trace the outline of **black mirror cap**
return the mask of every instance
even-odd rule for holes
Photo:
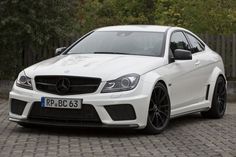
[[[56,56],[59,55],[65,51],[66,47],[59,47],[61,48],[56,48],[55,53]]]
[[[180,49],[176,49],[174,52],[175,61],[176,60],[192,60],[192,55],[191,51],[187,50]]]

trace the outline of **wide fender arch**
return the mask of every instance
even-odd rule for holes
[[[152,72],[149,72],[143,75],[142,76],[141,78],[144,84],[143,89],[148,96],[148,102],[150,103],[151,98],[153,89],[154,89],[155,85],[159,82],[161,82],[165,84],[165,86],[167,86],[167,82],[165,81],[168,81],[155,71],[150,71]],[[148,113],[149,108],[149,104],[143,108],[144,112],[144,113]],[[145,118],[145,122],[147,122],[148,114],[147,115]],[[168,88],[167,90],[169,91]]]
[[[158,73],[155,71],[151,71],[153,72],[149,72],[144,75],[142,76],[144,77],[142,77],[144,81],[146,86],[145,85],[145,89],[146,87],[149,93],[148,94],[150,97],[151,99],[151,95],[154,88],[157,83],[159,82],[163,83],[166,87],[168,91],[169,96],[170,95],[168,85],[168,80],[163,77]]]
[[[217,79],[219,76],[223,76],[227,84],[227,81],[224,73],[219,67],[215,67],[212,72],[208,80],[208,83],[206,84],[210,85],[209,92],[208,100],[212,101],[213,96],[216,83]]]

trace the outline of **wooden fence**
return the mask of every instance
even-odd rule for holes
[[[200,36],[207,45],[212,49],[221,55],[225,65],[226,75],[229,78],[236,79],[236,34],[226,35],[217,35],[201,34]],[[42,60],[54,56],[55,49],[58,47],[68,46],[75,41],[78,37],[57,41],[52,41],[48,42],[48,44],[41,46],[28,48],[23,50],[22,53],[22,59],[20,59],[21,65],[25,67]]]
[[[200,35],[204,42],[212,49],[221,55],[225,66],[226,75],[228,78],[232,78],[235,79],[236,77],[236,34],[226,35],[213,35],[203,34],[205,35]]]

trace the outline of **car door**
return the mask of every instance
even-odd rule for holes
[[[196,85],[196,87],[195,87],[197,91],[196,95],[199,97],[199,101],[201,101],[205,100],[208,86],[207,82],[211,73],[213,69],[213,65],[210,64],[213,63],[212,59],[206,51],[205,46],[196,36],[190,33],[186,32],[184,32],[187,38],[191,45],[191,49],[193,60],[195,60],[195,69],[196,77],[197,79],[195,83]]]
[[[196,60],[192,59],[193,60],[176,60],[173,62],[164,67],[160,70],[162,74],[164,74],[168,80],[168,85],[170,90],[169,95],[170,93],[171,103],[171,108],[174,113],[176,113],[180,112],[180,108],[186,107],[186,106],[197,102],[199,98],[195,95],[199,92],[196,89],[197,74],[195,72],[195,66]],[[175,49],[179,49],[190,50],[190,45],[182,31],[176,31],[172,33],[170,40],[170,46],[169,50],[170,56],[174,56],[173,54],[175,50]]]

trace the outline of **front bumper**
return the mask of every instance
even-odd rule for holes
[[[18,115],[11,112],[10,109],[9,116],[9,120],[19,123],[28,123],[44,125],[68,126],[91,127],[96,127],[129,128],[143,128],[146,126],[148,111],[150,97],[149,88],[147,88],[150,84],[140,81],[138,86],[134,90],[130,91],[113,93],[101,93],[99,92],[103,86],[103,82],[100,86],[97,92],[89,94],[71,95],[61,96],[42,92],[38,91],[34,88],[34,90],[30,90],[24,89],[19,87],[14,84],[13,88],[9,96],[9,102],[11,106],[11,100],[14,99],[23,101],[27,102],[23,110],[22,114]],[[29,119],[29,117],[32,107],[35,102],[40,102],[41,97],[64,98],[72,98],[83,99],[83,104],[88,104],[92,105],[95,109],[102,123],[97,124],[82,122],[84,123],[79,123],[75,122],[73,123],[69,123],[64,121],[48,120],[35,120]],[[136,117],[135,119],[127,120],[114,120],[108,112],[104,106],[118,105],[120,104],[129,104],[133,107]]]

